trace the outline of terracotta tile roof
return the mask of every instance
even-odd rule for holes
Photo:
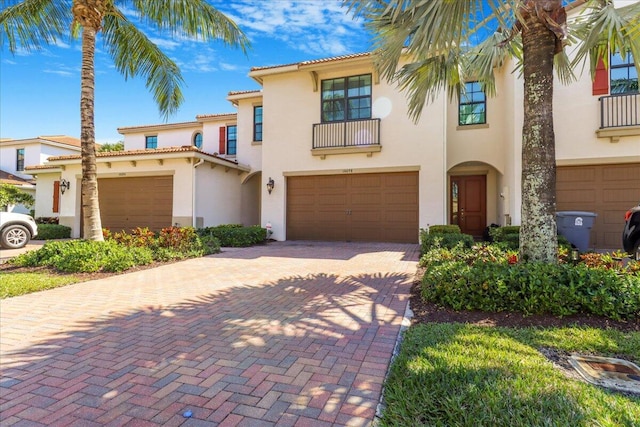
[[[31,143],[40,141],[40,142],[44,141],[53,142],[60,144],[67,145],[71,146],[75,148],[81,148],[81,140],[77,138],[69,136],[63,135],[45,135],[32,138],[15,139],[9,138],[4,138],[0,140],[0,142],[10,144],[23,143]]]
[[[259,89],[254,89],[256,90],[250,90],[236,91],[232,91],[228,92],[228,96],[240,95],[256,93],[254,94],[261,94],[263,90]]]
[[[155,124],[138,125],[132,126],[118,127],[116,130],[121,133],[128,131],[136,130],[140,130],[148,128],[170,128],[175,127],[177,128],[191,126],[198,126],[201,124],[196,121],[190,121],[188,122],[178,122]]]
[[[269,69],[273,69],[282,67],[286,67],[295,65],[302,66],[318,64],[332,62],[343,61],[343,60],[359,58],[370,56],[373,54],[370,52],[363,52],[361,53],[350,54],[333,57],[310,60],[294,63],[287,64],[266,66],[256,67],[252,67],[249,71],[257,71]]]
[[[81,140],[77,138],[63,135],[53,135],[49,136],[40,136],[37,138],[41,139],[56,142],[63,144],[70,145],[77,147],[81,147]]]
[[[237,117],[237,113],[233,112],[234,113],[222,113],[208,114],[204,114],[196,115],[196,119],[211,118],[226,117],[230,116]]]
[[[234,165],[238,165],[238,161],[231,160],[218,156],[217,153],[208,153],[200,150],[193,146],[178,146],[174,147],[167,147],[155,149],[146,149],[122,151],[100,152],[96,152],[96,158],[113,158],[131,156],[147,155],[151,156],[159,154],[174,153],[181,153],[194,152],[203,154]],[[82,159],[80,155],[65,155],[63,156],[53,156],[48,158],[49,162],[55,161],[74,160]],[[46,169],[53,167],[50,165],[42,165],[43,167],[40,166],[28,167],[29,170],[40,168]]]
[[[43,165],[31,165],[25,167],[25,171],[38,170],[42,170],[53,169],[57,168],[57,166]],[[76,156],[79,158],[80,158],[80,156]]]
[[[33,184],[35,182],[32,180],[28,180],[14,175],[6,171],[0,170],[0,184],[21,185],[29,184]]]

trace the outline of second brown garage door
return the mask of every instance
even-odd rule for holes
[[[591,246],[598,249],[618,249],[622,248],[621,237],[624,225],[624,213],[630,208],[640,202],[640,164],[630,164],[573,166],[557,167],[557,211],[571,210],[593,212],[597,214],[594,225],[591,231]]]
[[[398,173],[383,173],[307,176],[287,177],[287,240],[369,241],[374,242],[396,242],[417,243],[419,227],[418,214],[418,172],[402,172]]]
[[[137,177],[98,179],[102,226],[113,231],[130,230],[137,227],[147,227],[154,231],[158,231],[162,228],[172,226],[173,198],[173,176],[155,176],[151,177]]]

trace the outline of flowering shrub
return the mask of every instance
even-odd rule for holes
[[[526,314],[547,313],[563,316],[578,313],[587,313],[605,316],[615,319],[640,319],[640,263],[635,261],[625,263],[607,254],[584,253],[576,266],[568,261],[568,250],[560,250],[558,264],[530,263],[520,263],[516,252],[503,250],[499,245],[477,244],[469,250],[460,245],[450,249],[438,248],[429,251],[421,258],[420,265],[426,268],[422,283],[422,295],[424,299],[451,307],[457,310],[518,311]]]

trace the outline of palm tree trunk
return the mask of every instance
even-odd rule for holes
[[[523,16],[522,38],[523,42],[524,113],[522,157],[522,198],[520,240],[520,253],[522,261],[538,261],[549,263],[557,263],[557,227],[555,215],[556,203],[556,188],[555,139],[553,125],[553,61],[556,43],[556,36],[537,15],[534,11],[528,11]],[[545,1],[537,0],[528,3],[537,3],[540,8]]]
[[[88,26],[84,26],[82,33],[82,54],[80,110],[81,116],[81,139],[82,171],[81,192],[82,196],[83,234],[84,239],[102,241],[103,237],[99,206],[96,159],[94,113],[95,77],[95,50],[96,30]]]

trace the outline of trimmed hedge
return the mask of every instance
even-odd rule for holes
[[[448,248],[452,248],[458,245],[461,245],[466,248],[471,248],[474,242],[473,236],[461,233],[458,225],[434,225],[426,229],[421,229],[420,232],[421,254],[425,254],[430,250],[437,247]]]
[[[516,250],[519,249],[519,240],[520,226],[502,226],[500,227],[491,227],[489,230],[489,234],[491,238],[491,241],[506,249]],[[557,235],[559,247],[563,247],[568,249],[572,247],[571,243],[562,235]]]
[[[264,243],[267,238],[267,230],[257,225],[245,227],[239,224],[228,224],[212,227],[208,227],[196,230],[200,238],[216,238],[219,242],[220,246],[225,247],[246,247]]]
[[[561,316],[582,313],[604,316],[617,320],[640,320],[640,264],[632,262],[626,265],[609,263],[604,254],[601,262],[583,262],[577,265],[568,264],[518,263],[515,253],[502,251],[494,245],[476,247],[474,251],[459,249],[437,249],[427,253],[420,261],[426,269],[422,282],[422,297],[426,300],[450,307],[456,310],[517,311],[528,315],[546,313]]]
[[[71,236],[71,228],[66,226],[56,224],[48,223],[43,223],[38,225],[38,233],[35,239],[44,240],[50,240],[70,238]]]

